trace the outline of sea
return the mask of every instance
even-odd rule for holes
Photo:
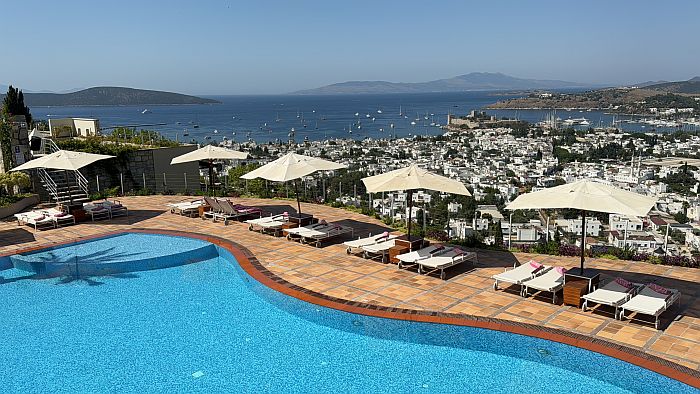
[[[487,105],[519,95],[480,91],[451,93],[348,95],[300,95],[204,96],[220,101],[220,104],[188,105],[31,107],[34,120],[69,117],[98,118],[104,135],[119,127],[126,127],[157,131],[168,138],[182,142],[231,141],[235,142],[254,141],[261,143],[280,141],[287,142],[291,136],[296,142],[342,138],[354,139],[403,137],[443,134],[448,115],[465,116],[473,110],[483,110]],[[600,111],[558,110],[554,115],[562,120],[586,118],[592,128],[612,126],[617,117]],[[486,110],[488,114],[501,118],[517,119],[534,123],[543,121],[554,113],[548,110]],[[670,131],[634,123],[620,123],[617,115],[618,124],[626,131],[659,132]]]

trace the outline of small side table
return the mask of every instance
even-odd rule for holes
[[[199,209],[199,216],[200,218],[204,218],[204,213],[209,211],[213,208],[211,206],[207,205],[201,205],[203,206],[199,206],[198,211]]]
[[[389,251],[389,262],[392,263],[397,263],[400,261],[395,257],[401,254],[406,253],[410,251],[410,247],[401,245],[397,245],[395,246],[390,248]]]
[[[420,249],[423,247],[428,246],[429,242],[422,238],[414,236],[408,237],[407,235],[403,235],[395,239],[395,245],[408,248],[408,251],[412,251]]]
[[[83,209],[73,209],[72,213],[70,213],[74,216],[76,223],[85,222],[88,220],[88,216],[85,210]]]
[[[575,280],[577,281],[568,282],[564,285],[563,290],[563,303],[566,305],[570,305],[579,308],[581,307],[581,297],[587,293],[588,283],[586,280]]]
[[[297,224],[300,227],[306,226],[312,224],[313,219],[314,219],[313,215],[301,213],[302,214],[296,213],[292,213],[288,215],[288,220],[293,223]]]
[[[566,271],[564,280],[566,284],[572,281],[576,281],[581,280],[586,281],[588,286],[587,293],[593,291],[593,288],[599,284],[600,278],[600,271],[590,268],[585,268],[582,273],[580,267],[573,267],[575,268],[570,268]]]

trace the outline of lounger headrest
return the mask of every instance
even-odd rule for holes
[[[623,287],[628,288],[626,289],[631,289],[635,286],[632,283],[628,281],[623,278],[619,277],[618,277],[613,281]]]
[[[453,248],[455,256],[458,256],[467,254],[467,251],[465,251],[460,248]]]
[[[556,267],[555,269],[557,273],[561,274],[559,275],[564,275],[567,270],[563,267]]]
[[[328,223],[327,224],[326,220],[321,220],[316,224],[321,225],[327,225]]]
[[[654,283],[649,283],[647,286],[648,288],[657,293],[662,295],[666,295],[666,296],[671,294],[670,290],[664,287]]]
[[[530,266],[535,269],[539,269],[542,268],[543,265],[539,263],[534,261],[535,260],[530,260],[529,263]]]
[[[286,211],[282,213],[282,216],[289,216],[289,213]]]

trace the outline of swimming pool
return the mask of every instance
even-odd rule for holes
[[[9,392],[30,391],[151,391],[319,392],[511,392],[518,389],[533,392],[644,392],[697,393],[694,388],[623,361],[559,343],[502,332],[467,327],[411,322],[358,315],[313,305],[273,291],[251,278],[240,268],[229,251],[200,240],[149,234],[127,234],[26,255],[20,261],[45,262],[51,260],[93,263],[102,252],[110,263],[129,261],[114,273],[77,279],[64,276],[40,280],[32,279],[31,272],[8,267],[8,258],[0,258],[0,333],[0,387]],[[152,270],[140,271],[137,261],[143,258]]]

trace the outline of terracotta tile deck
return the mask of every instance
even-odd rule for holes
[[[385,264],[346,254],[341,242],[318,248],[248,231],[247,225],[235,222],[228,225],[173,215],[168,212],[164,204],[185,199],[175,196],[123,197],[122,202],[130,208],[130,217],[35,232],[30,228],[17,226],[15,222],[0,222],[0,254],[7,254],[17,250],[76,240],[103,233],[134,228],[173,230],[209,234],[232,240],[249,249],[268,270],[287,281],[313,291],[340,298],[384,306],[443,312],[462,313],[536,324],[619,343],[700,371],[700,270],[677,267],[656,266],[645,263],[591,259],[586,264],[603,271],[603,281],[620,275],[636,282],[656,282],[662,285],[678,289],[683,293],[680,305],[662,315],[662,330],[658,331],[646,321],[617,321],[604,311],[582,312],[574,307],[551,304],[551,298],[521,298],[516,291],[493,290],[491,276],[516,262],[532,259],[556,265],[577,266],[577,258],[521,254],[478,250],[478,263],[473,267],[456,267],[449,273],[446,281],[431,276],[420,276],[413,270],[399,270],[395,265]],[[382,223],[358,214],[323,206],[302,204],[303,210],[330,221],[338,221],[355,228],[355,237],[379,233],[387,229]],[[260,206],[272,212],[295,211],[292,201],[239,199],[241,203]]]

